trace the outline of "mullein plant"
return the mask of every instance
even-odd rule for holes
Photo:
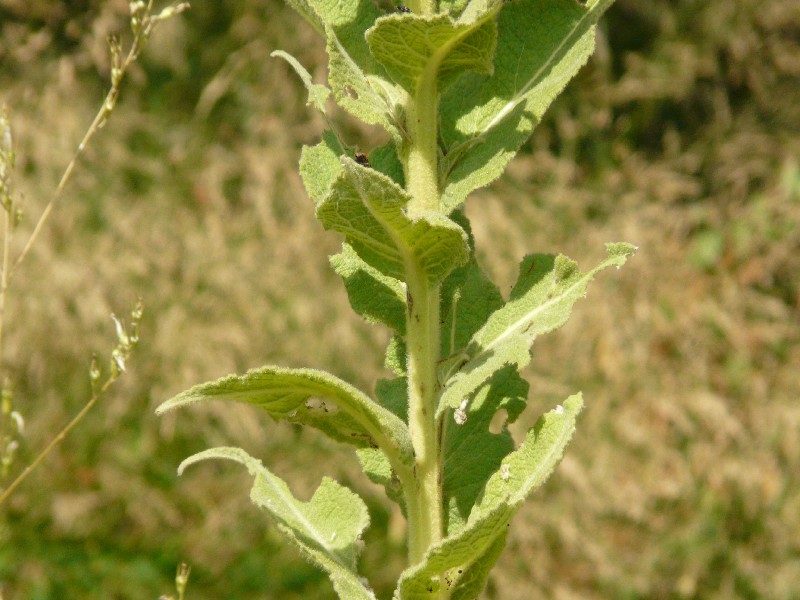
[[[203,400],[233,400],[261,407],[275,420],[312,426],[339,442],[355,448],[366,476],[382,485],[407,519],[408,565],[399,577],[394,599],[477,599],[505,544],[510,521],[525,499],[552,474],[572,435],[583,401],[579,392],[540,417],[517,448],[506,426],[496,434],[488,428],[496,412],[504,410],[512,423],[527,406],[528,385],[519,373],[530,361],[534,339],[565,324],[573,305],[599,270],[624,264],[636,249],[628,243],[607,243],[605,260],[584,273],[565,255],[531,254],[522,260],[517,281],[506,300],[477,264],[473,239],[463,205],[469,193],[495,180],[531,134],[547,107],[593,53],[596,23],[613,0],[439,0],[416,0],[388,12],[367,0],[287,0],[324,39],[329,59],[328,85],[316,83],[298,61],[282,51],[272,53],[288,61],[308,89],[308,104],[323,114],[330,125],[328,99],[363,122],[384,128],[391,140],[365,154],[343,143],[332,124],[318,145],[303,147],[299,170],[322,226],[344,236],[342,251],[329,260],[343,281],[353,309],[368,321],[388,327],[394,332],[384,359],[393,377],[379,380],[372,396],[323,371],[267,366],[193,387],[160,406],[159,413]],[[297,501],[284,481],[238,447],[208,449],[185,460],[178,470],[205,459],[227,459],[243,464],[254,478],[250,499],[270,515],[281,532],[329,576],[340,599],[367,600],[376,597],[356,566],[369,518],[366,505],[354,492],[325,477],[309,502]]]

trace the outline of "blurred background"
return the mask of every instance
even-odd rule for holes
[[[622,271],[602,274],[564,328],[536,342],[528,409],[514,429],[518,435],[568,394],[583,389],[588,406],[558,472],[519,513],[484,598],[796,599],[800,597],[800,3],[793,0],[618,0],[599,26],[597,53],[551,110],[504,178],[467,201],[484,267],[506,292],[526,252],[564,252],[586,267],[604,256],[604,241],[631,241],[641,249]],[[116,341],[110,314],[126,315],[140,295],[146,304],[141,342],[126,375],[0,511],[0,588],[5,599],[153,599],[173,591],[174,568],[183,560],[193,567],[187,599],[334,598],[329,581],[291,549],[248,500],[250,480],[241,467],[204,463],[177,479],[176,466],[185,456],[212,445],[239,445],[260,458],[306,499],[324,474],[331,474],[367,499],[373,519],[362,564],[380,598],[389,598],[405,555],[402,521],[379,489],[362,478],[353,452],[313,433],[275,424],[248,407],[207,406],[156,419],[154,406],[190,385],[267,363],[324,368],[367,390],[380,375],[387,333],[356,318],[326,258],[341,242],[317,223],[296,172],[301,145],[317,142],[325,123],[305,104],[305,89],[284,62],[267,57],[274,48],[291,52],[322,82],[327,61],[321,42],[293,11],[276,1],[201,2],[160,28],[126,81],[116,112],[96,138],[44,233],[13,282],[6,309],[3,355],[27,427],[15,465],[21,469],[83,405],[90,395],[88,368],[93,351],[106,358]],[[0,0],[0,98],[10,109],[17,150],[17,183],[27,210],[20,234],[31,230],[108,88],[107,35],[128,32],[126,1]],[[369,151],[377,137],[341,118],[347,137]]]

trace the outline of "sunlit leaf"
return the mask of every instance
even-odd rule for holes
[[[594,26],[613,0],[591,0],[584,5],[574,0],[515,0],[505,3],[497,18],[498,34],[493,74],[465,73],[445,94],[441,101],[442,133],[447,149],[447,155],[442,166],[444,184],[442,204],[447,212],[459,206],[472,191],[496,179],[529,136],[550,104],[594,51]]]
[[[497,540],[504,535],[512,518],[527,497],[546,480],[556,467],[574,431],[576,418],[583,404],[580,394],[567,398],[562,406],[543,415],[529,432],[524,443],[516,450],[505,457],[500,467],[489,480],[479,501],[473,509],[465,526],[429,549],[423,562],[408,569],[402,574],[395,595],[396,600],[430,600],[431,595],[443,587],[453,588],[458,585],[458,576],[468,573],[472,579],[464,582],[464,589],[474,590],[480,587],[499,552]]]
[[[440,89],[444,89],[457,77],[469,69],[481,73],[491,73],[492,58],[496,40],[496,26],[491,14],[486,14],[481,20],[470,23],[456,23],[446,14],[424,17],[419,15],[398,13],[381,18],[367,33],[367,40],[373,55],[385,68],[389,75],[409,92],[413,94],[420,80],[427,78],[438,78]]]
[[[412,220],[406,213],[405,208],[410,199],[406,191],[388,177],[349,158],[342,158],[343,169],[334,183],[329,194],[317,208],[317,216],[324,226],[344,234],[347,241],[364,261],[384,275],[403,281],[408,264],[416,264],[427,276],[431,285],[439,282],[456,267],[466,262],[468,255],[466,233],[454,222],[436,211],[429,211]]]
[[[192,464],[209,459],[224,459],[237,462],[245,466],[254,480],[250,496],[255,505],[269,513],[279,529],[308,559],[327,572],[339,597],[357,600],[375,600],[374,594],[358,575],[356,562],[363,543],[361,539],[364,531],[369,526],[369,517],[366,506],[359,496],[331,479],[325,477],[309,502],[302,502],[295,498],[284,481],[265,468],[262,463],[239,448],[223,447],[206,450],[186,459],[179,467],[179,473]]]
[[[251,370],[241,376],[231,375],[212,382],[198,385],[165,402],[157,409],[158,413],[206,400],[231,400],[246,403],[264,409],[275,419],[310,425],[323,431],[336,440],[359,447],[378,447],[383,450],[401,477],[407,476],[413,463],[413,451],[407,427],[395,414],[384,408],[351,385],[327,373],[310,369],[290,369],[275,367],[263,367]],[[313,397],[324,401],[321,405],[310,402]],[[332,407],[325,406],[324,402],[330,402]]]
[[[486,381],[493,373],[509,364],[522,368],[530,361],[530,347],[537,336],[561,327],[567,320],[575,303],[585,295],[587,286],[598,272],[611,266],[620,267],[636,252],[635,246],[623,243],[606,244],[607,258],[587,273],[581,273],[576,263],[562,255],[532,255],[525,258],[520,267],[520,274],[507,303],[493,313],[469,343],[463,367],[449,379],[442,395],[439,410],[443,411],[445,407],[456,408]]]

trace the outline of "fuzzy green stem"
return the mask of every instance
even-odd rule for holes
[[[412,198],[408,208],[410,217],[418,216],[425,211],[440,211],[440,198],[438,186],[438,157],[437,134],[438,84],[436,74],[432,73],[422,78],[417,88],[417,92],[407,105],[408,119],[407,123],[411,141],[406,150],[406,173],[407,189]]]
[[[439,390],[436,367],[440,351],[440,286],[430,284],[426,274],[415,261],[409,260],[406,266],[406,280],[408,297],[407,328],[409,426],[415,453],[416,487],[410,494],[415,496],[413,510],[409,507],[409,560],[411,564],[419,563],[430,546],[442,540],[442,518],[441,467],[439,459],[439,439],[435,418],[435,405]],[[426,211],[439,211],[437,127],[438,91],[436,73],[420,80],[416,93],[407,103],[408,125],[411,141],[406,149],[405,158],[407,189],[411,196],[408,211],[410,217],[418,217]]]
[[[438,385],[435,367],[439,349],[439,286],[430,286],[421,272],[416,273],[424,278],[409,277],[408,286],[409,304],[407,334],[409,402],[409,424],[416,461],[416,479],[417,511],[409,511],[409,559],[412,565],[420,562],[431,545],[439,541],[442,535],[441,500],[441,476],[439,458],[439,442],[435,419],[435,401],[438,395]]]

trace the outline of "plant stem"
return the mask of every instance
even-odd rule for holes
[[[409,216],[416,217],[425,211],[440,211],[440,198],[438,186],[437,108],[438,110],[438,89],[436,73],[422,77],[415,97],[409,101],[407,108],[409,134],[412,140],[407,149],[405,162],[407,189],[412,198],[408,208]]]
[[[439,459],[439,443],[435,421],[435,401],[438,396],[438,385],[435,366],[439,351],[439,288],[428,284],[423,273],[417,270],[413,275],[409,272],[408,289],[409,306],[407,332],[409,407],[409,425],[416,458],[416,477],[417,489],[412,492],[417,494],[417,515],[409,509],[409,559],[412,565],[420,562],[428,548],[441,539],[442,531],[441,508],[441,477]]]
[[[440,351],[440,287],[430,283],[426,274],[416,262],[409,260],[406,267],[407,301],[407,331],[409,426],[416,459],[416,489],[411,491],[411,495],[416,494],[413,511],[409,502],[409,560],[411,564],[419,563],[430,546],[442,540],[442,526],[441,466],[439,460],[439,438],[435,420],[435,409],[439,391],[436,369]],[[413,219],[426,211],[439,211],[437,128],[438,90],[436,72],[420,81],[416,93],[407,104],[408,124],[411,141],[404,156],[405,160],[407,188],[411,196],[408,212]]]

